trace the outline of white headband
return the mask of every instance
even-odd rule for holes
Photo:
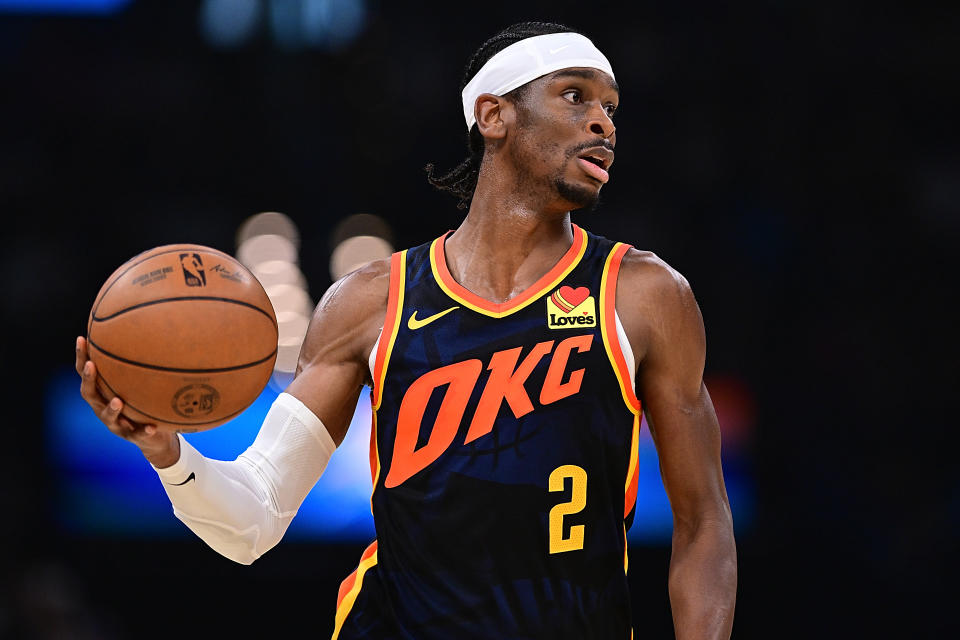
[[[477,97],[485,92],[501,96],[518,87],[544,75],[564,68],[583,67],[599,69],[614,77],[611,65],[607,59],[593,44],[590,40],[581,34],[565,32],[532,37],[516,42],[490,58],[462,90],[463,111],[468,130],[475,124],[474,108]]]

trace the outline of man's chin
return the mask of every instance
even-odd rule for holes
[[[587,209],[591,210],[595,209],[599,202],[599,189],[594,188],[583,185],[578,185],[561,179],[557,179],[555,184],[558,194],[565,200],[571,204],[573,209]]]

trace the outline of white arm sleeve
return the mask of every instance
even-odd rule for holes
[[[206,459],[179,434],[181,454],[174,466],[156,470],[171,501],[175,515],[212,548],[228,558],[242,564],[250,564],[279,542],[304,499],[323,472],[336,446],[324,425],[303,403],[290,394],[282,393],[273,404],[253,444],[233,462]]]

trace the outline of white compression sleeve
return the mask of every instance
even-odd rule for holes
[[[176,516],[213,549],[238,563],[249,564],[278,543],[304,499],[321,475],[336,446],[322,422],[294,396],[283,392],[273,404],[253,444],[233,462],[206,459],[180,435],[180,459],[172,466],[156,470],[171,501]]]

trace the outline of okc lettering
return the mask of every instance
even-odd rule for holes
[[[468,403],[483,368],[480,359],[472,359],[449,365],[427,372],[411,384],[401,402],[391,465],[384,487],[396,487],[435,461],[453,442],[458,432]],[[565,338],[554,348],[555,340],[537,343],[521,362],[522,346],[493,353],[487,368],[490,373],[467,431],[465,445],[491,432],[494,422],[505,400],[515,417],[519,418],[535,410],[524,384],[538,364],[546,356],[553,353],[539,396],[540,405],[544,406],[578,393],[586,370],[566,371],[570,355],[574,351],[581,353],[589,351],[592,345],[593,333]],[[426,407],[434,390],[447,384],[428,442],[416,449]]]

